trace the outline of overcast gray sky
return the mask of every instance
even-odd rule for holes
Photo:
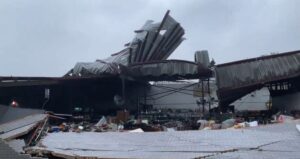
[[[108,56],[123,49],[124,44],[131,41],[134,36],[134,30],[139,29],[148,18],[159,22],[167,10],[171,9],[171,15],[184,27],[186,39],[169,58],[176,59],[193,60],[194,51],[206,49],[218,64],[248,58],[259,56],[273,52],[282,52],[300,49],[300,1],[296,0],[230,0],[194,0],[151,0],[147,1],[137,0],[126,1],[122,0],[43,0],[0,0],[0,76],[61,76],[74,66],[76,62],[91,62]]]

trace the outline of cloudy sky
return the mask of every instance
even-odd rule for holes
[[[273,52],[282,52],[300,49],[300,1],[296,0],[249,0],[245,1],[235,0],[184,0],[180,1],[168,0],[127,0],[55,0],[0,0],[0,76],[61,76],[74,66],[76,62],[87,62],[106,57],[124,48],[124,44],[132,40],[135,30],[141,27],[148,18],[159,22],[167,10],[171,9],[171,15],[184,26],[186,40],[177,48],[170,58],[175,59],[193,60],[194,52],[198,50],[208,50],[211,56],[218,64],[248,58],[259,56]]]

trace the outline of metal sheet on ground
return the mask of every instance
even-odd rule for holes
[[[1,133],[0,138],[6,140],[14,138],[25,134],[31,130],[35,127],[37,123],[43,120],[47,117],[47,114],[36,114],[34,115],[30,115],[20,119],[5,123],[0,125],[0,131]]]
[[[85,156],[101,158],[181,158],[212,157],[218,157],[223,154],[228,155],[232,152],[232,156],[236,156],[238,152],[241,155],[248,155],[246,154],[257,156],[257,154],[253,153],[256,149],[262,148],[271,149],[270,145],[277,144],[283,146],[288,146],[289,141],[294,141],[294,147],[298,148],[300,144],[299,137],[295,128],[295,123],[291,123],[294,127],[283,124],[245,129],[210,130],[206,131],[187,131],[165,132],[125,133],[116,132],[98,133],[93,132],[73,133],[57,133],[49,134],[46,138],[42,140],[42,144],[47,148],[37,147],[35,149],[50,151],[57,155],[74,156],[81,157]],[[274,154],[265,154],[267,156],[274,156],[280,151],[275,151]],[[281,155],[285,155],[284,151]]]

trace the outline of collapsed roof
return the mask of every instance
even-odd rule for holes
[[[165,75],[169,75],[171,76],[175,74],[185,76],[186,74],[190,75],[191,74],[196,75],[198,72],[198,65],[192,62],[186,62],[184,67],[189,69],[179,72],[171,66],[167,65],[165,61],[179,45],[183,40],[184,30],[179,23],[175,20],[169,15],[169,11],[168,10],[162,21],[158,23],[154,23],[152,20],[148,20],[140,29],[135,31],[136,35],[134,39],[130,43],[126,44],[126,48],[119,52],[111,55],[109,58],[102,60],[97,60],[94,62],[82,63],[77,63],[74,68],[67,73],[64,77],[77,76],[97,76],[105,74],[121,74],[124,69],[130,70],[132,65],[136,65],[134,67],[135,71],[139,65],[141,68],[138,70],[144,70],[144,64],[149,64],[149,62],[154,62],[159,63],[159,61],[163,62],[165,67],[167,71],[161,72]],[[177,63],[183,64],[183,61],[173,61],[172,64]],[[163,74],[157,75],[156,71],[154,76],[158,76]],[[151,76],[151,72],[147,74]]]

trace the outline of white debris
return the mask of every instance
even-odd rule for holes
[[[94,125],[97,127],[107,124],[107,121],[105,117],[103,115],[102,117],[98,122],[98,123]]]
[[[253,121],[248,123],[249,125],[249,127],[254,127],[258,126],[258,122],[257,121]]]
[[[78,129],[83,130],[85,128],[82,126],[78,126]]]
[[[199,120],[198,119],[197,124],[200,124],[199,130],[201,130],[205,128],[205,127],[208,123],[208,121],[206,120]]]
[[[175,132],[176,130],[176,128],[166,128],[166,131],[171,132]]]
[[[139,129],[136,129],[128,131],[129,132],[133,133],[137,133],[144,132],[141,128],[137,128]]]

